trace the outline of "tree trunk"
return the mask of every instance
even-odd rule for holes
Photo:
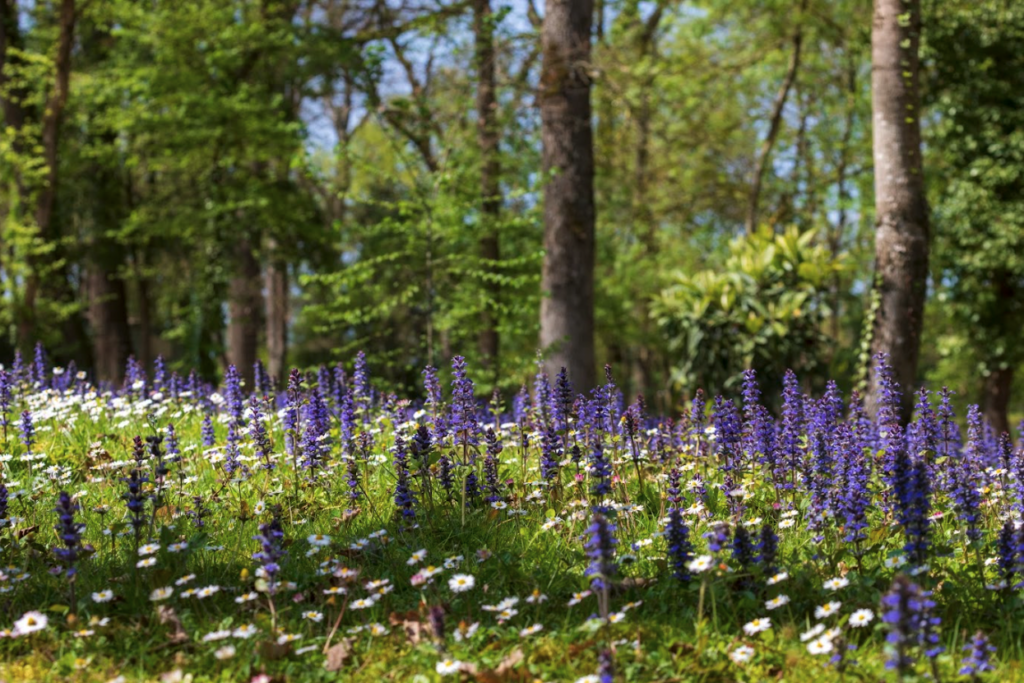
[[[87,273],[87,281],[90,325],[91,323],[95,375],[98,381],[107,381],[119,387],[123,382],[126,361],[131,352],[130,330],[128,323],[127,297],[125,283],[116,273],[116,246],[105,239],[103,244],[92,244],[93,259]]]
[[[1008,410],[1014,373],[1014,368],[1010,366],[994,368],[984,379],[982,402],[983,415],[997,434],[1010,433],[1010,425],[1008,415]]]
[[[126,260],[126,252],[122,244],[108,236],[109,231],[117,229],[124,215],[124,202],[122,186],[116,170],[97,160],[92,170],[94,204],[92,210],[92,240],[87,249],[88,259],[85,285],[96,379],[119,386],[123,384],[126,360],[131,353],[131,333],[128,316],[127,289],[121,272]],[[104,146],[114,147],[117,136],[110,130],[99,136]]]
[[[260,266],[253,251],[252,243],[248,237],[242,237],[236,244],[234,272],[229,284],[228,307],[228,362],[234,365],[249,388],[253,385],[254,366],[257,359],[258,339],[260,324],[259,312],[262,305],[261,278]]]
[[[151,347],[152,333],[152,307],[147,275],[143,261],[144,251],[136,250],[134,256],[134,271],[136,288],[137,308],[136,325],[137,329],[136,358],[141,365],[149,371],[151,362],[154,360]]]
[[[495,53],[493,37],[494,29],[490,0],[473,0],[475,51],[474,59],[477,72],[476,106],[477,110],[477,139],[480,155],[480,176],[481,210],[484,234],[480,242],[480,255],[488,272],[497,275],[494,270],[500,257],[498,223],[501,205],[500,186],[499,138],[495,86]],[[499,377],[499,336],[495,311],[500,292],[500,286],[495,278],[485,283],[487,299],[484,303],[478,344],[482,363],[496,383]]]
[[[26,277],[24,294],[18,314],[17,330],[19,346],[28,351],[38,338],[37,300],[41,294],[47,295],[62,304],[73,307],[77,299],[71,286],[59,241],[53,233],[51,224],[57,195],[58,171],[57,157],[62,118],[69,94],[72,52],[77,16],[75,0],[61,0],[57,18],[58,33],[54,66],[54,81],[42,109],[37,109],[26,103],[27,92],[2,73],[7,63],[18,58],[10,50],[22,48],[16,3],[0,0],[0,89],[5,125],[14,130],[15,150],[20,149],[22,128],[33,118],[39,126],[39,144],[45,166],[43,181],[39,186],[32,186],[19,176],[16,181],[23,207],[32,207],[38,236],[45,243],[58,244],[56,253],[48,255],[45,261],[32,252],[28,256],[29,271]],[[65,345],[84,342],[84,326],[78,311],[68,314],[61,327]],[[55,262],[62,264],[53,269],[48,265]],[[89,348],[83,348],[83,355],[89,355]]]
[[[545,370],[552,376],[564,365],[576,389],[586,392],[595,385],[596,363],[594,344],[594,276],[595,242],[594,167],[589,74],[590,42],[593,8],[593,0],[546,0],[542,31],[543,62],[538,100],[541,112],[544,174],[553,174],[544,192],[544,259],[541,284],[543,295],[540,319],[540,344],[545,356]]]
[[[268,243],[269,256],[267,260],[266,281],[266,338],[268,357],[268,372],[276,387],[286,380],[286,368],[289,297],[287,263],[276,254],[276,242],[271,239]]]
[[[919,55],[921,17],[919,0],[875,0],[872,33],[872,96],[874,167],[876,215],[876,259],[880,304],[874,323],[872,352],[888,354],[895,378],[902,390],[901,418],[906,423],[911,417],[925,301],[929,251],[929,220],[922,169],[919,102]],[[873,375],[867,407],[874,414],[878,399],[878,385]]]
[[[788,68],[774,102],[769,121],[769,130],[756,159],[752,176],[745,228],[748,235],[753,234],[757,227],[757,217],[763,180],[768,164],[769,159],[780,129],[785,105],[796,78],[800,64],[803,35],[799,23],[793,35],[792,43],[793,47]],[[807,0],[803,0],[800,7],[801,13],[806,9]]]

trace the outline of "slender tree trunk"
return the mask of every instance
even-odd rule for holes
[[[148,371],[154,358],[152,351],[152,305],[148,277],[145,271],[144,250],[137,249],[133,256],[137,305],[136,326],[137,330],[136,359]]]
[[[87,272],[87,286],[96,380],[110,382],[118,387],[123,383],[126,360],[131,353],[131,337],[128,322],[127,297],[124,280],[117,275],[116,268],[118,245],[108,243],[92,245],[93,261]]]
[[[251,388],[253,380],[254,366],[257,359],[258,341],[260,325],[260,310],[262,306],[261,275],[260,265],[255,256],[252,243],[248,237],[242,237],[236,245],[234,273],[229,284],[228,307],[228,362],[236,366],[241,376]]]
[[[268,371],[275,384],[279,385],[285,380],[287,349],[287,339],[289,312],[288,276],[287,263],[276,254],[276,241],[270,240],[268,244],[268,253],[266,276],[266,329],[268,360]]]
[[[500,255],[498,224],[501,205],[500,180],[499,138],[495,84],[495,58],[493,17],[489,0],[474,0],[474,22],[475,52],[474,59],[477,72],[476,108],[477,112],[477,138],[480,154],[480,176],[481,210],[485,233],[480,242],[480,254],[489,273],[496,268]],[[496,305],[500,296],[500,284],[494,279],[485,283],[487,296],[482,315],[482,327],[478,341],[482,362],[496,383],[500,375],[499,360],[499,335],[497,327]]]
[[[595,385],[596,363],[594,344],[594,277],[595,243],[594,168],[589,69],[593,0],[546,0],[542,31],[543,58],[539,97],[542,127],[543,169],[545,174],[553,174],[545,189],[544,206],[544,259],[541,284],[543,293],[540,321],[540,343],[545,356],[545,370],[552,375],[564,366],[577,389],[587,391]]]
[[[982,402],[983,415],[997,434],[1010,433],[1008,410],[1014,374],[1014,368],[1010,366],[994,368],[984,379]]]
[[[792,51],[787,71],[775,99],[769,119],[769,130],[757,156],[752,176],[745,227],[748,235],[753,234],[757,227],[758,210],[764,175],[768,166],[769,159],[780,129],[785,105],[796,78],[800,64],[803,36],[799,22],[792,38]],[[803,0],[800,6],[801,14],[806,8],[807,0]]]
[[[27,93],[16,84],[9,82],[9,75],[0,75],[0,88],[5,124],[15,132],[15,150],[21,146],[20,136],[26,123],[33,118],[38,119],[41,153],[46,168],[41,186],[31,186],[20,177],[16,180],[24,207],[32,207],[34,223],[43,242],[57,243],[51,224],[56,203],[58,179],[58,165],[57,158],[61,123],[69,92],[72,65],[71,61],[77,15],[75,0],[61,0],[57,18],[58,33],[54,66],[55,78],[43,108],[35,111],[25,100]],[[60,247],[57,253],[50,255],[45,262],[33,253],[28,256],[29,272],[25,280],[25,288],[17,324],[19,345],[28,350],[38,338],[37,299],[44,293],[60,303],[72,306],[77,299],[69,281],[67,268],[63,264],[52,270],[47,265],[52,262],[63,263]],[[15,58],[10,49],[21,49],[17,4],[8,0],[0,0],[0,72]],[[65,342],[80,343],[85,341],[84,327],[80,314],[70,313],[60,328]],[[81,352],[87,356],[90,351],[87,346]]]
[[[872,93],[876,228],[876,263],[880,293],[880,306],[874,323],[872,353],[887,353],[896,379],[903,392],[902,418],[905,423],[911,417],[926,293],[929,252],[929,217],[922,170],[919,100],[919,55],[921,16],[919,0],[875,0],[872,33]],[[878,402],[878,386],[873,375],[867,406],[873,415]]]

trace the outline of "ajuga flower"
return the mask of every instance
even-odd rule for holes
[[[224,395],[227,409],[232,420],[242,425],[243,419],[244,403],[241,385],[241,377],[235,365],[231,364],[227,369],[224,380]]]
[[[498,468],[500,455],[503,449],[501,441],[492,428],[488,428],[485,433],[486,453],[483,466],[484,478],[485,502],[490,503],[504,500],[502,489],[502,483],[499,478]]]
[[[894,580],[890,591],[882,598],[883,622],[888,625],[889,633],[886,639],[893,649],[886,666],[898,671],[900,675],[906,675],[912,671],[914,664],[913,647],[920,647],[927,658],[933,658],[942,652],[936,628],[942,621],[931,613],[936,604],[930,598],[931,593],[923,590],[904,575],[898,575]]]
[[[8,518],[8,506],[9,494],[8,490],[4,484],[0,481],[0,530],[6,525]]]
[[[393,461],[397,479],[394,491],[393,498],[395,505],[400,511],[403,518],[408,519],[414,518],[416,513],[414,507],[416,501],[410,486],[410,475],[408,467],[407,454],[405,441],[401,434],[397,434],[395,438],[395,444],[393,448]]]
[[[47,354],[41,342],[36,342],[34,349],[34,358],[32,368],[32,380],[34,385],[41,386],[46,386],[49,372],[47,372],[48,362]]]
[[[249,433],[252,440],[256,455],[263,461],[263,468],[267,470],[273,469],[273,464],[270,459],[272,452],[272,446],[267,432],[261,407],[261,402],[255,394],[250,397],[249,406]],[[234,428],[233,421],[229,428]]]
[[[62,545],[57,547],[53,551],[58,560],[63,564],[68,577],[73,577],[77,571],[75,565],[83,549],[81,541],[81,533],[86,524],[75,521],[75,512],[80,509],[78,505],[72,501],[71,496],[66,492],[60,492],[56,509],[59,519],[58,523],[55,527]]]
[[[282,548],[284,534],[276,513],[271,522],[260,525],[259,534],[253,537],[260,545],[260,550],[253,554],[252,558],[260,562],[267,582],[268,592],[272,594],[276,591],[277,585],[276,577],[280,570],[280,563],[285,554]]]
[[[777,571],[776,563],[778,558],[778,537],[768,522],[765,522],[760,529],[759,540],[757,545],[758,555],[757,561],[766,577],[773,576]]]
[[[590,559],[590,565],[585,573],[591,577],[591,587],[601,595],[601,617],[606,617],[608,612],[607,595],[611,578],[617,573],[617,567],[615,560],[615,547],[618,542],[614,536],[615,526],[609,522],[605,515],[600,512],[594,512],[591,525],[588,530],[588,539],[585,545],[587,555]]]
[[[466,362],[462,356],[455,356],[452,361],[452,399],[449,428],[455,438],[454,445],[463,445],[468,446],[474,444],[478,429],[476,421],[476,405],[474,395],[474,383],[466,376]]]
[[[569,430],[569,420],[573,407],[573,390],[565,367],[562,367],[556,377],[555,386],[551,398],[552,421],[556,429]]]
[[[201,434],[202,442],[205,447],[210,447],[214,446],[216,442],[214,429],[211,415],[207,412],[204,416],[201,427]]]
[[[801,443],[804,426],[804,415],[803,398],[800,391],[798,379],[792,370],[787,370],[783,376],[782,424],[778,447],[780,462],[783,472],[784,487],[793,488],[795,476],[803,471],[804,455]],[[789,481],[785,482],[785,473],[789,474]]]
[[[23,444],[27,452],[31,452],[34,442],[35,431],[31,412],[26,410],[21,413],[21,420],[19,425],[21,438]]]
[[[589,474],[591,481],[591,493],[596,498],[607,496],[612,490],[611,480],[612,478],[612,469],[611,464],[605,456],[603,446],[600,441],[595,441],[591,449],[589,468]]]
[[[600,652],[598,658],[598,677],[599,683],[613,683],[614,679],[614,656],[612,650],[606,649]]]
[[[997,649],[990,644],[986,635],[978,630],[973,637],[971,643],[966,644],[963,649],[969,652],[968,656],[963,660],[959,674],[975,677],[980,673],[995,670],[989,660],[992,653]]]
[[[14,382],[12,375],[0,367],[0,428],[2,432],[3,443],[6,443],[8,428],[10,424],[10,420],[9,416],[12,402],[12,386]]]
[[[745,526],[738,525],[733,536],[732,547],[732,553],[733,557],[740,566],[740,571],[746,574],[754,562],[755,547]],[[742,589],[746,589],[750,587],[751,582],[749,576],[741,576],[737,584]]]
[[[682,515],[682,501],[680,485],[680,473],[678,469],[673,469],[669,475],[669,501],[671,505],[668,510],[668,521],[666,526],[665,535],[668,547],[668,555],[670,564],[673,568],[673,576],[680,581],[687,581],[691,578],[688,566],[692,556],[692,544],[689,540],[689,532]]]

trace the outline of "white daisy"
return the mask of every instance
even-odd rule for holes
[[[458,673],[462,664],[460,661],[449,658],[437,662],[435,669],[440,676],[445,676]]]
[[[815,609],[815,618],[822,619],[830,616],[836,613],[840,608],[842,603],[838,601],[830,601],[824,605],[820,606]]]
[[[161,588],[158,588],[152,591],[150,595],[150,601],[162,601],[172,596],[174,591],[172,587],[165,587]]]
[[[823,584],[825,589],[832,591],[836,591],[849,585],[849,580],[844,577],[837,577],[827,581]]]
[[[754,619],[743,626],[743,630],[746,635],[751,636],[771,628],[771,620],[767,617]]]
[[[448,584],[450,589],[454,592],[458,593],[470,590],[475,586],[475,579],[472,575],[464,574],[456,574],[449,579]]]
[[[825,628],[824,624],[817,624],[809,630],[801,634],[800,638],[802,642],[806,642],[810,640],[815,638],[824,632]]]
[[[849,624],[851,627],[858,628],[863,627],[872,621],[875,615],[871,609],[861,609],[854,612],[849,619]]]
[[[694,559],[688,563],[687,567],[690,572],[698,574],[704,572],[712,566],[713,558],[709,555],[703,555]]]
[[[751,646],[741,645],[729,654],[730,659],[737,664],[743,664],[753,658],[755,651]]]
[[[833,645],[832,640],[822,636],[808,643],[807,648],[808,652],[814,655],[830,653],[833,649]]]

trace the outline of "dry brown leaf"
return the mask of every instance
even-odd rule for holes
[[[258,649],[259,653],[262,658],[270,661],[282,659],[290,653],[292,644],[288,643],[280,644],[275,641],[267,640],[260,642]]]
[[[168,637],[171,642],[176,643],[181,643],[189,641],[189,636],[184,629],[181,621],[172,607],[165,605],[157,605],[157,615],[160,623],[171,627],[171,632]]]
[[[657,583],[657,579],[653,578],[633,577],[625,577],[622,581],[612,584],[611,591],[614,594],[624,592],[633,588],[644,588]]]
[[[517,669],[518,665],[522,663],[526,657],[520,648],[517,648],[503,658],[496,668],[492,670],[474,671],[470,672],[478,683],[510,683],[530,680],[531,676],[525,668]]]
[[[423,641],[430,634],[430,629],[428,624],[420,620],[418,611],[413,610],[405,613],[393,612],[389,615],[389,623],[393,626],[400,627],[404,632],[409,643],[415,645]]]
[[[581,643],[574,644],[570,644],[568,648],[568,653],[571,659],[577,656],[581,653],[594,647],[596,640],[591,639]]]
[[[327,671],[332,672],[340,670],[347,660],[351,657],[352,651],[351,646],[354,639],[349,638],[341,641],[329,648],[326,654],[326,662],[325,667]]]

